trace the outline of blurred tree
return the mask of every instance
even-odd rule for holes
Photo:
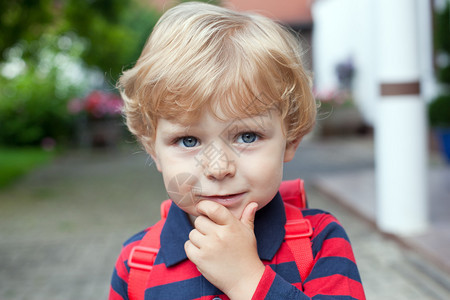
[[[6,49],[7,49],[14,45],[21,40],[30,41],[36,39],[46,31],[49,25],[53,23],[54,17],[52,6],[53,0],[42,0],[38,1],[28,0],[11,0],[9,1],[0,1],[0,53],[4,53]]]
[[[34,43],[44,34],[62,35],[72,32],[85,41],[85,48],[82,54],[82,58],[89,66],[97,66],[114,79],[118,76],[124,65],[136,60],[140,48],[160,15],[148,7],[144,7],[133,0],[11,0],[0,2],[0,50],[1,56],[0,61],[7,59],[6,51],[19,43],[25,43],[26,47],[22,47],[23,53],[22,58],[32,63],[37,60],[37,48],[41,45]]]
[[[159,13],[141,5],[135,0],[10,0],[0,2],[0,145],[39,145],[44,140],[52,139],[58,141],[69,140],[73,122],[67,108],[67,103],[71,98],[81,96],[93,88],[101,88],[105,77],[108,83],[107,88],[113,89],[113,83],[123,68],[135,61],[149,33],[159,17]]]
[[[146,1],[138,0],[5,0],[0,3],[0,145],[39,145],[44,140],[52,139],[58,141],[68,140],[73,126],[73,121],[67,109],[67,103],[72,98],[82,96],[94,88],[101,88],[105,78],[108,83],[106,88],[113,89],[114,82],[122,70],[130,67],[137,59],[150,32],[162,13],[151,8]]]
[[[153,27],[160,15],[148,10],[143,9],[137,6],[132,0],[95,0],[89,1],[67,0],[64,10],[64,20],[65,24],[61,27],[63,31],[73,31],[79,36],[86,38],[87,42],[85,51],[82,57],[87,64],[100,67],[103,70],[110,76],[115,79],[122,69],[124,65],[128,64],[136,59],[137,50]],[[134,20],[129,17],[134,15]],[[143,20],[147,21],[145,23],[141,22]],[[140,26],[135,26],[138,22]]]

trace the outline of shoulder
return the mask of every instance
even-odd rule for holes
[[[311,223],[314,230],[314,234],[313,237],[319,234],[324,230],[328,228],[328,229],[335,228],[333,229],[343,228],[341,224],[335,216],[328,212],[318,209],[311,209],[301,209],[304,218],[308,219]]]
[[[142,245],[141,243],[143,239],[147,239],[150,237],[148,236],[146,237],[147,234],[153,230],[158,223],[155,224],[135,234],[130,237],[122,244],[122,248],[119,255],[119,260],[121,260],[127,267],[127,262],[129,257],[132,250],[135,246]],[[159,235],[158,237],[157,236],[159,242]],[[152,237],[150,238],[154,238],[156,237]]]
[[[127,295],[129,274],[129,270],[128,261],[132,248],[136,245],[138,245],[148,231],[152,228],[150,227],[135,234],[126,240],[123,244],[122,248],[118,257],[116,261],[114,271],[111,280],[111,284],[110,295],[117,297],[113,299],[128,299]]]
[[[133,235],[126,240],[123,244],[124,248],[125,247],[131,244],[135,244],[140,242],[147,233],[153,226],[151,226]]]
[[[313,256],[316,258],[327,253],[327,255],[340,256],[347,257],[354,261],[353,255],[349,238],[345,230],[339,221],[331,214],[325,211],[317,209],[304,209],[302,212],[305,218],[309,219],[313,228],[313,234],[311,237]]]
[[[126,240],[122,245],[119,256],[119,261],[122,261],[123,264],[127,266],[127,261],[131,252],[133,248],[134,247],[140,244],[142,240],[149,231],[150,230],[151,230],[153,226],[151,226],[133,235]]]
[[[153,239],[160,236],[161,232],[162,229],[165,223],[166,219],[160,219],[158,222],[151,226],[133,235],[129,238],[123,243],[123,247],[127,247],[131,245],[134,246],[138,244],[145,238],[145,242],[146,240],[147,242],[149,237]],[[150,236],[146,237],[150,232]]]

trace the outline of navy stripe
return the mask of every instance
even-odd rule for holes
[[[330,215],[329,213],[322,211],[324,210],[314,209],[304,209],[303,208],[302,213],[304,217],[309,216],[322,215],[327,216],[325,215]]]
[[[361,280],[356,264],[352,261],[344,257],[324,257],[320,258],[314,266],[310,274],[307,278],[304,283],[308,282],[315,279],[322,278],[335,275],[340,275],[344,276],[361,283]]]
[[[162,300],[183,299],[192,299],[199,298],[199,295],[201,295],[201,276],[200,276],[185,280],[158,286],[150,288],[145,291],[145,299],[158,299]]]
[[[165,299],[169,300],[176,299],[192,299],[199,298],[203,296],[212,295],[220,295],[224,293],[209,282],[202,276],[197,277],[191,278],[186,280],[175,282],[164,285],[153,287],[146,290],[145,295],[145,299]]]
[[[274,264],[269,265],[275,272],[283,278],[290,283],[296,283],[300,282],[300,275],[296,265],[295,261],[290,261],[292,262],[280,263],[282,264],[272,265]]]
[[[128,272],[129,275],[130,273],[130,268],[128,264],[128,260],[127,260],[123,262],[125,263],[124,264]]]
[[[127,293],[128,289],[128,285],[124,280],[119,277],[116,270],[115,269],[112,275],[111,284],[112,289],[124,298],[124,300],[128,300],[128,296]]]
[[[123,246],[127,246],[127,245],[137,241],[143,240],[142,239],[145,235],[148,232],[145,230],[142,231],[134,235],[127,240],[123,245]]]
[[[263,299],[267,300],[271,299],[276,300],[280,299],[287,300],[291,300],[289,299],[296,300],[306,300],[310,298],[303,293],[294,286],[287,282],[282,278],[278,275],[276,275],[272,283],[268,292]]]
[[[218,295],[225,294],[221,291],[207,280],[202,276],[203,288],[204,295]]]
[[[348,242],[350,242],[348,237],[345,231],[342,226],[335,222],[331,222],[315,237],[312,240],[312,247],[313,257],[315,258],[317,254],[322,248],[323,242],[328,239],[335,238],[342,238],[346,240]]]

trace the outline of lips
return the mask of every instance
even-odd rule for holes
[[[240,202],[240,201],[242,197],[245,193],[235,193],[237,194],[217,195],[204,195],[198,196],[199,199],[204,200],[208,200],[216,202],[226,207],[231,206],[236,203]]]

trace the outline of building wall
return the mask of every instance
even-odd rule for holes
[[[311,45],[312,41],[313,20],[312,17],[311,8],[312,0],[222,0],[221,2],[224,7],[239,11],[252,11],[266,16],[274,20],[290,27],[300,35],[302,41],[303,51],[303,59],[306,69],[313,70],[313,62]]]
[[[315,1],[312,12],[315,23],[312,43],[313,47],[315,85],[317,92],[326,94],[339,88],[338,78],[335,70],[337,65],[342,62],[351,61],[355,71],[353,83],[353,92],[355,100],[367,123],[373,124],[373,114],[376,95],[375,64],[374,41],[375,33],[372,25],[375,20],[371,12],[371,0],[325,0],[321,1]]]
[[[255,11],[280,22],[288,24],[312,24],[311,5],[311,0],[224,0],[220,2],[225,6],[240,11]]]
[[[377,19],[374,0],[315,0],[312,9],[312,14],[314,21],[314,27],[312,45],[316,91],[320,93],[327,93],[338,88],[338,80],[335,70],[337,64],[348,60],[352,61],[355,70],[355,74],[352,88],[354,100],[367,123],[373,125],[375,120],[376,104],[379,97],[377,72],[378,72],[376,47],[377,33],[377,24],[383,21]],[[434,95],[436,88],[434,76],[432,69],[432,50],[431,29],[428,1],[416,1],[418,8],[417,22],[419,23],[419,43],[418,47],[420,52],[421,77],[422,95],[425,100],[429,100]]]

